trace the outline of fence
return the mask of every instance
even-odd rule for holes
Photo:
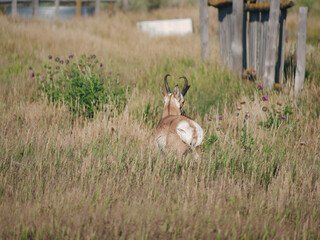
[[[276,60],[274,72],[271,68],[272,77],[276,84],[281,84],[283,76],[285,41],[285,30],[287,10],[294,5],[292,1],[276,1],[266,0],[254,1],[245,1],[239,0],[232,2],[232,0],[208,0],[208,5],[218,9],[220,52],[222,62],[235,71],[242,69],[244,75],[252,78],[259,77],[263,77],[268,70],[269,62],[274,58],[272,54],[276,55],[275,62]],[[269,21],[275,20],[275,24],[269,26]],[[276,4],[276,2],[280,5],[270,6]]]
[[[105,2],[109,3],[109,8],[112,9],[114,3],[118,0],[0,0],[0,4],[7,6],[7,14],[9,14],[13,17],[17,17],[21,15],[37,17],[47,17],[56,19],[61,18],[69,18],[74,15],[78,16],[85,15],[91,15],[93,14],[97,16],[100,14],[100,2]],[[55,5],[53,6],[39,7],[39,3],[51,3]],[[95,7],[86,6],[91,3],[95,3]],[[73,4],[77,7],[67,6],[62,6],[60,5],[68,5]],[[23,5],[21,8],[18,4]]]

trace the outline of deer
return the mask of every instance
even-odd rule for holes
[[[201,155],[201,148],[204,137],[204,132],[200,125],[191,118],[185,115],[183,109],[184,101],[184,97],[189,89],[188,80],[184,75],[178,79],[184,79],[184,85],[182,90],[180,93],[178,85],[175,86],[173,92],[171,92],[167,79],[171,74],[165,74],[164,81],[165,91],[160,85],[160,91],[164,100],[164,107],[162,117],[157,126],[155,137],[156,143],[159,149],[164,153],[169,149],[176,152],[176,156],[184,158],[191,152],[193,152],[194,160],[197,160]]]

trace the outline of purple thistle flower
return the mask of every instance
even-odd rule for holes
[[[262,99],[264,101],[268,101],[268,100],[267,96],[263,96]]]
[[[263,88],[263,85],[261,84],[260,84],[256,87],[260,90],[264,89]]]
[[[286,35],[285,40],[287,43],[288,41],[288,37]]]
[[[100,63],[100,67],[104,67],[104,64],[102,63]]]
[[[52,59],[52,55],[49,55],[48,58],[50,61]]]
[[[56,66],[56,69],[59,70],[61,68],[58,66]]]
[[[247,149],[243,148],[242,150],[243,152],[247,152]]]
[[[223,115],[219,115],[218,118],[220,120],[222,120],[223,117],[221,116]]]
[[[73,52],[72,54],[71,52],[69,55],[69,58],[73,58],[74,56]]]
[[[62,64],[65,62],[61,59],[60,62]]]
[[[71,78],[73,78],[73,74],[71,72],[70,77]]]
[[[70,60],[69,62],[69,59],[66,59],[66,64],[69,64]]]
[[[85,75],[86,72],[83,68],[82,73],[84,73]]]
[[[250,116],[249,112],[246,112],[245,117],[247,119],[251,118],[250,117]]]
[[[281,117],[282,120],[286,120],[286,117],[284,116]]]
[[[32,78],[36,75],[33,73],[34,72],[30,73],[30,77]]]

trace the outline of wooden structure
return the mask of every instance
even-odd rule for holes
[[[201,50],[201,56],[203,61],[208,61],[209,59],[209,18],[207,4],[207,0],[199,0],[199,6],[200,26],[200,30]]]
[[[40,3],[51,3],[55,5],[51,7],[54,12],[55,10],[55,17],[57,20],[60,16],[60,13],[61,5],[66,5],[75,4],[76,6],[76,16],[78,17],[82,15],[83,14],[82,7],[83,6],[87,6],[88,4],[95,3],[94,14],[96,16],[98,16],[100,12],[100,2],[106,2],[110,4],[108,9],[112,9],[114,3],[118,0],[0,0],[0,4],[2,5],[6,5],[11,6],[11,13],[12,17],[18,17],[18,5],[20,4],[24,6],[28,5],[33,7],[32,8],[32,16],[34,17],[38,17],[39,13],[39,7]]]
[[[300,7],[299,10],[299,18],[298,33],[297,54],[297,65],[295,77],[294,93],[295,99],[295,104],[299,94],[303,91],[304,80],[305,76],[306,54],[306,41],[307,35],[306,31],[307,19],[308,8],[306,7]]]
[[[234,0],[236,4],[231,0],[208,0],[208,5],[218,9],[220,48],[220,53],[223,63],[235,72],[239,72],[242,68],[244,74],[250,78],[255,78],[255,76],[263,78],[265,71],[267,51],[272,47],[272,43],[269,44],[270,40],[270,31],[274,28],[279,34],[276,33],[276,47],[273,51],[276,55],[276,59],[274,74],[273,78],[276,84],[281,84],[283,74],[284,60],[285,36],[285,29],[287,9],[293,6],[293,2],[288,0],[259,0]],[[272,19],[278,18],[278,23],[275,24],[275,27],[269,27],[270,9],[273,4],[276,8],[279,1],[278,11],[273,11]]]

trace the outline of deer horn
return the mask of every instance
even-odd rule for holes
[[[166,90],[168,94],[171,93],[170,88],[167,81],[167,77],[172,76],[170,74],[166,74],[164,78],[164,82]]]
[[[189,89],[190,87],[190,85],[188,85],[188,81],[186,77],[185,76],[181,76],[179,79],[183,78],[185,81],[184,86],[181,92],[182,96],[186,96],[185,95]]]

